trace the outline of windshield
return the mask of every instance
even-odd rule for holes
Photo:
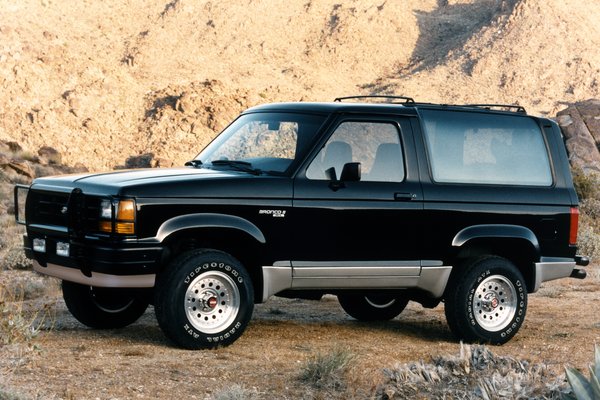
[[[312,142],[316,133],[324,120],[324,116],[305,114],[277,113],[255,113],[242,115],[227,128],[195,158],[201,162],[200,166],[218,169],[222,168],[233,169],[247,172],[285,174],[289,172],[295,161],[300,160]]]

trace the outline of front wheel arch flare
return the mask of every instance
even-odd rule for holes
[[[156,239],[162,243],[174,234],[183,230],[210,228],[225,228],[232,229],[244,232],[254,238],[258,243],[265,244],[267,239],[259,228],[251,222],[243,218],[231,215],[212,213],[197,213],[178,216],[165,221],[159,228],[156,235]]]

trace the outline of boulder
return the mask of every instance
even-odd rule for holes
[[[154,153],[146,153],[140,155],[132,156],[128,157],[125,162],[125,168],[131,169],[140,168],[151,168],[151,163],[154,157]]]
[[[35,178],[35,172],[30,163],[26,161],[12,160],[8,163],[8,165],[7,166],[15,171],[20,175],[27,176],[25,177],[31,178]]]
[[[124,169],[147,168],[167,167],[171,167],[174,165],[172,161],[164,158],[157,157],[152,153],[147,153],[139,155],[133,156],[128,157],[125,162],[124,166],[118,166],[114,169]]]
[[[10,158],[5,154],[1,152],[0,153],[0,168],[6,167],[10,162]]]
[[[21,146],[16,142],[12,141],[7,141],[9,142],[3,142],[9,147],[10,151],[11,151],[15,153],[20,152],[23,150]]]
[[[600,173],[600,100],[596,99],[591,99],[570,105],[569,107],[559,112],[556,119],[562,131],[565,138],[565,143],[571,165],[576,168],[580,169],[585,173]]]
[[[49,146],[42,146],[38,151],[39,158],[41,163],[46,164],[56,165],[61,164],[62,160],[62,156],[57,150]]]

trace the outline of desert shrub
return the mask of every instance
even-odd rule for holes
[[[538,296],[544,297],[555,298],[560,298],[567,289],[563,286],[559,286],[553,285],[552,286],[548,285],[549,286],[542,286],[538,292]]]
[[[0,286],[0,345],[23,344],[34,347],[33,341],[37,336],[41,330],[49,324],[51,325],[54,318],[54,305],[50,303],[46,304],[31,311],[25,309],[22,295],[23,291],[19,294],[3,286]]]
[[[234,384],[223,389],[212,396],[213,400],[251,400],[257,398],[257,394],[255,390],[251,390],[247,389],[242,385]]]
[[[587,174],[580,169],[574,168],[572,172],[573,181],[575,189],[580,200],[591,199],[600,199],[600,177],[596,174],[591,173]]]
[[[23,249],[23,234],[25,231],[24,227],[16,224],[13,215],[2,214],[4,215],[0,215],[0,271],[7,270],[30,270],[32,266],[32,262],[26,258]]]
[[[49,284],[48,283],[48,279],[36,276],[32,279],[26,279],[20,284],[12,289],[15,297],[16,297],[25,301],[28,300],[37,299],[43,296],[47,293]]]
[[[461,345],[460,354],[456,356],[434,356],[430,363],[420,362],[398,365],[390,369],[384,369],[385,381],[377,387],[375,399],[435,398],[462,399],[519,399],[531,398],[560,399],[568,390],[565,385],[563,377],[557,376],[544,364],[530,365],[527,361],[519,360],[511,357],[497,356],[485,346],[481,345]]]
[[[580,202],[580,224],[578,234],[578,250],[579,254],[583,254],[589,256],[594,261],[600,260],[600,199],[594,198],[588,198]]]
[[[23,400],[27,398],[18,393],[13,390],[7,389],[0,387],[0,399],[3,400]]]
[[[595,363],[589,367],[589,373],[590,377],[589,380],[579,371],[575,368],[569,367],[566,368],[566,376],[573,392],[566,398],[581,400],[593,400],[600,399],[600,347],[595,345]]]
[[[586,199],[580,202],[580,210],[585,217],[590,219],[600,224],[600,199],[594,199]]]
[[[318,354],[308,359],[303,367],[299,378],[302,382],[307,384],[316,389],[337,390],[346,388],[345,375],[349,368],[354,356],[345,349],[336,348],[325,354]]]
[[[2,260],[0,260],[0,270],[32,270],[32,261],[26,257],[22,247],[14,247],[7,250]]]
[[[578,244],[578,253],[585,255],[596,261],[600,260],[600,232],[596,232],[592,226],[582,224],[579,228],[578,235],[577,246]]]

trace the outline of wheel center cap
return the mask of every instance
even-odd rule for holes
[[[498,303],[499,303],[497,298],[495,296],[491,301],[491,307],[495,309],[496,308],[498,307]]]
[[[217,306],[218,302],[216,297],[213,296],[208,299],[206,303],[212,309],[213,309]]]
[[[485,295],[484,300],[484,309],[489,312],[497,308],[499,304],[499,301],[495,294],[496,293],[489,293]]]

